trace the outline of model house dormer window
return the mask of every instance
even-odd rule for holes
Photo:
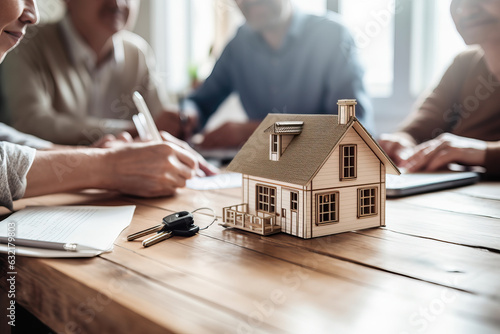
[[[273,161],[278,161],[285,151],[288,146],[296,135],[300,135],[304,124],[304,122],[300,121],[291,121],[287,122],[277,122],[264,131],[270,135],[269,148],[269,159]]]
[[[351,145],[340,145],[340,179],[343,180],[356,179],[357,175],[357,148],[355,144]]]
[[[278,153],[278,149],[280,145],[279,146],[279,141],[280,137],[276,134],[272,134],[271,137],[271,154],[276,154]]]

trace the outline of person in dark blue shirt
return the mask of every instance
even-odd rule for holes
[[[357,116],[366,128],[373,131],[373,117],[371,105],[363,84],[363,70],[358,60],[353,39],[345,26],[340,22],[339,15],[331,12],[324,16],[309,15],[293,9],[290,1],[276,0],[235,0],[246,19],[246,23],[240,27],[236,35],[226,47],[210,75],[201,87],[188,97],[198,112],[199,125],[203,127],[209,118],[229,95],[234,92],[238,94],[249,120],[245,123],[229,122],[204,136],[203,148],[228,147],[236,147],[242,145],[268,113],[317,114],[336,114],[338,99],[356,99],[358,103]]]

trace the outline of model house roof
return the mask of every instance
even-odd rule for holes
[[[229,165],[227,170],[254,176],[300,185],[306,185],[316,174],[350,128],[354,128],[372,150],[385,165],[387,173],[394,174],[400,174],[398,169],[368,132],[354,116],[347,124],[338,124],[338,117],[334,115],[269,114],[262,122]],[[270,161],[269,156],[269,134],[296,134],[278,161]],[[289,126],[294,130],[290,132],[280,132],[280,124],[288,124],[281,127]],[[299,132],[300,122],[304,122]]]
[[[277,122],[273,124],[268,128],[264,131],[267,133],[274,134],[300,134],[302,131],[303,126],[304,122],[302,121],[289,121],[285,122]]]

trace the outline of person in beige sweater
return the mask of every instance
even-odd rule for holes
[[[137,90],[143,95],[161,130],[175,132],[171,124],[177,125],[180,121],[179,114],[164,112],[167,108],[163,99],[164,93],[154,75],[155,61],[151,48],[141,37],[127,30],[135,24],[140,1],[102,1],[66,0],[67,12],[64,18],[59,22],[31,28],[24,40],[12,56],[7,57],[2,67],[2,80],[1,85],[6,102],[5,112],[9,113],[12,124],[17,130],[34,135],[57,144],[72,145],[85,145],[95,141],[105,134],[116,134],[122,131],[135,131],[130,118],[137,112],[132,100],[132,93]]]
[[[431,94],[426,97],[415,112],[411,114],[397,133],[382,135],[380,141],[383,148],[396,163],[412,172],[423,170],[432,171],[445,167],[450,163],[457,163],[470,166],[484,166],[487,174],[495,177],[500,176],[500,1],[480,0],[452,0],[451,13],[458,31],[468,45],[478,44],[477,48],[468,50],[458,55]]]
[[[123,193],[147,197],[173,195],[178,187],[183,187],[188,179],[196,173],[203,173],[199,169],[210,175],[216,171],[184,143],[168,134],[163,132],[165,143],[131,143],[131,137],[127,133],[123,134],[121,140],[114,140],[109,134],[98,144],[101,148],[68,149],[54,146],[50,143],[18,132],[0,123],[0,205],[13,210],[13,201],[20,198],[90,188],[106,189]],[[0,64],[8,52],[21,42],[26,33],[26,27],[37,22],[38,14],[35,0],[0,0]],[[34,149],[53,149],[48,151]],[[10,56],[16,57],[15,53]]]

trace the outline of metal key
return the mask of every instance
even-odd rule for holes
[[[162,223],[153,227],[137,232],[128,236],[126,240],[131,241],[156,232],[156,235],[144,240],[141,244],[145,247],[148,247],[167,239],[175,235],[188,237],[194,235],[199,232],[199,227],[193,224],[194,220],[192,214],[186,211],[181,211],[164,217]]]
[[[157,232],[161,232],[166,228],[166,224],[164,223],[163,223],[156,226],[137,232],[128,236],[127,235],[127,240],[130,241],[132,241],[147,235]]]
[[[163,223],[147,229],[130,235],[126,238],[129,242],[147,235],[157,232],[157,233],[170,230],[182,229],[185,230],[190,228],[194,221],[192,214],[186,211],[181,211],[167,216],[163,218],[162,222]]]
[[[148,247],[153,245],[159,242],[167,239],[175,235],[178,236],[189,237],[194,235],[199,232],[199,228],[198,226],[193,224],[187,229],[181,229],[169,231],[167,230],[160,232],[158,232],[158,234],[143,241],[142,244],[144,247]]]
[[[143,247],[148,247],[167,239],[173,236],[173,232],[171,231],[162,231],[164,232],[160,232],[156,235],[147,239],[142,242]]]

